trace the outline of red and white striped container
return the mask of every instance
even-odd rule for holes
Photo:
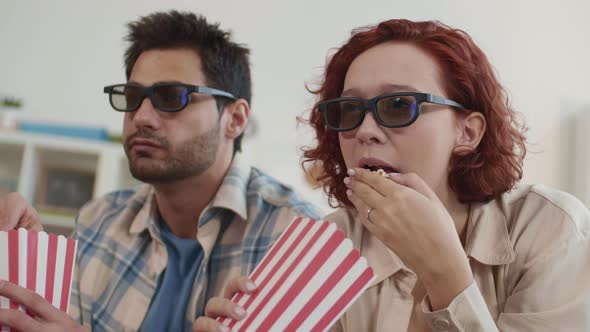
[[[249,277],[258,285],[257,291],[250,294],[238,293],[232,300],[246,309],[248,316],[239,322],[226,317],[221,317],[217,320],[234,331],[324,331],[331,327],[345,311],[364,291],[371,283],[376,276],[358,250],[353,248],[352,243],[333,223],[298,217],[288,227]]]
[[[0,231],[0,279],[5,280],[36,292],[62,311],[67,312],[69,303],[77,244],[76,240],[43,232],[29,231],[22,228],[17,230],[6,231]],[[26,309],[6,298],[0,296],[0,309],[17,309],[26,311]],[[8,327],[0,327],[2,332],[9,331]]]

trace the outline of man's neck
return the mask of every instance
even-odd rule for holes
[[[202,212],[213,199],[222,183],[231,163],[231,156],[225,160],[218,160],[206,171],[200,175],[169,183],[161,183],[153,184],[155,191],[155,197],[158,210],[162,218],[172,232],[172,233],[181,238],[196,238],[198,222]]]

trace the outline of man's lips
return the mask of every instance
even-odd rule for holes
[[[135,138],[128,142],[128,150],[133,151],[131,150],[140,151],[153,151],[153,150],[162,148],[162,146],[156,142],[152,140],[143,138]]]

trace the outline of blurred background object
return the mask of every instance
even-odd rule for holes
[[[17,125],[16,113],[22,106],[22,101],[19,99],[11,97],[2,97],[0,100],[0,130],[12,130],[16,129]]]

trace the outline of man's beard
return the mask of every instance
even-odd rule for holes
[[[171,149],[170,144],[166,138],[157,136],[152,132],[144,128],[140,128],[137,132],[126,139],[125,144],[125,150],[129,163],[129,168],[133,177],[143,182],[150,183],[162,183],[171,182],[188,178],[194,176],[199,176],[212,166],[216,159],[217,150],[219,145],[219,132],[220,126],[218,122],[216,126],[202,134],[180,143]],[[152,159],[150,154],[145,152],[135,153],[132,157],[129,152],[128,142],[134,138],[146,138],[156,141],[166,153],[165,159]]]

